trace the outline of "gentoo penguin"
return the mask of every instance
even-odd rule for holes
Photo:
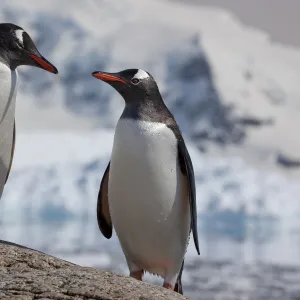
[[[2,195],[3,189],[9,175],[12,163],[14,153],[15,137],[16,132],[15,125],[15,106],[18,82],[18,76],[16,68],[21,65],[28,65],[38,67],[46,70],[52,73],[58,74],[57,69],[41,55],[30,37],[21,27],[8,23],[0,23],[0,198]]]
[[[128,69],[118,73],[92,72],[93,76],[109,84],[121,94],[125,101],[125,107],[116,127],[113,145],[112,155],[101,182],[98,196],[97,211],[98,225],[103,235],[109,239],[112,235],[112,230],[114,226],[127,262],[131,276],[141,281],[144,270],[164,278],[163,287],[182,293],[181,277],[190,233],[192,231],[196,249],[199,255],[197,228],[196,189],[192,162],[179,128],[173,116],[164,103],[154,78],[146,71],[139,69]]]

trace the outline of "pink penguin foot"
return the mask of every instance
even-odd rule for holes
[[[170,284],[165,282],[163,283],[163,287],[172,291],[174,291],[174,287]]]

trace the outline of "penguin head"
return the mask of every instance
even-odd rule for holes
[[[158,88],[156,83],[153,77],[147,72],[143,70],[139,69],[129,69],[116,73],[111,73],[96,71],[92,73],[94,77],[103,81],[109,84],[119,92],[123,97],[126,103],[130,103],[143,100],[157,94],[160,96]]]
[[[13,70],[22,65],[26,65],[38,67],[48,71],[52,73],[57,74],[58,72],[55,66],[54,66],[41,55],[38,50],[28,33],[18,26],[10,23],[0,23],[0,59],[6,64]]]

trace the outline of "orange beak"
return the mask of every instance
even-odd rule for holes
[[[112,82],[110,81],[120,82],[124,84],[127,84],[126,81],[118,77],[107,73],[96,71],[97,72],[93,72],[92,75],[93,76],[96,78],[106,82]]]
[[[39,57],[33,54],[27,54],[40,65],[40,67],[52,73],[57,74],[58,72],[57,68],[54,66],[43,57]]]

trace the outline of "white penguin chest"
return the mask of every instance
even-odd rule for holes
[[[18,76],[17,71],[12,71],[10,68],[3,64],[0,64],[0,195],[1,195],[4,183],[6,178],[11,156],[12,143],[13,137],[13,130],[15,115],[15,107],[16,97],[18,82]]]
[[[166,125],[159,123],[131,120],[133,119],[121,119],[117,126],[115,134],[111,163],[109,187],[113,187],[109,192],[113,198],[112,201],[124,201],[115,199],[120,192],[126,199],[127,204],[134,204],[137,209],[146,209],[148,213],[154,210],[158,206],[154,204],[163,202],[164,209],[170,209],[174,200],[176,195],[177,175],[177,142],[174,134]]]
[[[186,249],[189,233],[190,220],[186,184],[185,179],[181,173],[177,157],[177,141],[173,132],[165,124],[125,119],[120,119],[116,129],[110,168],[108,197],[112,221],[124,252],[137,265],[149,271],[163,276],[170,265],[180,264]]]

